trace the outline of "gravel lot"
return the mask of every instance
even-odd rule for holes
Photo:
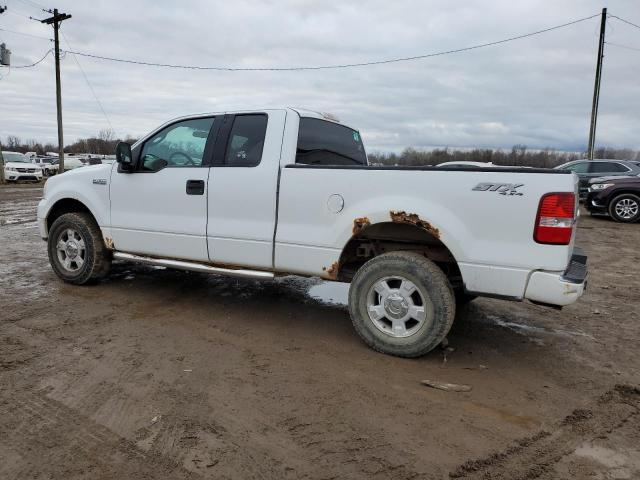
[[[450,345],[416,361],[376,354],[358,340],[341,300],[345,287],[292,276],[264,282],[240,280],[117,263],[110,278],[96,286],[76,287],[61,283],[52,272],[35,224],[35,206],[42,192],[38,186],[0,186],[0,479],[94,479],[171,478],[366,479],[579,479],[640,478],[640,307],[640,225],[623,225],[584,215],[579,223],[578,242],[590,255],[590,289],[582,301],[559,312],[528,304],[479,299],[460,312],[448,339]],[[423,379],[472,385],[471,392],[445,392],[420,385]]]

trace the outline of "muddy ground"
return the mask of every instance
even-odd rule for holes
[[[591,273],[588,294],[577,304],[558,312],[529,304],[480,299],[458,313],[448,346],[414,361],[374,353],[357,338],[343,304],[344,286],[290,277],[269,281],[248,281],[116,263],[112,277],[96,286],[76,287],[63,284],[53,274],[35,224],[35,206],[41,194],[40,187],[0,187],[0,479],[170,479],[174,478],[359,479],[607,479],[640,478],[640,307],[640,225],[620,225],[605,219],[582,216],[577,242],[588,251]],[[471,392],[445,392],[420,385],[424,379],[472,385]]]

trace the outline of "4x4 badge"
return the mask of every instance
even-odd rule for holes
[[[483,191],[496,192],[502,195],[513,196],[523,196],[523,193],[517,190],[518,188],[523,186],[524,184],[497,183],[496,183],[483,182],[476,185],[472,190],[475,191]]]

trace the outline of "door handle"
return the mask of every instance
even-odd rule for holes
[[[205,184],[204,180],[187,180],[186,185],[186,195],[203,195],[205,188]]]

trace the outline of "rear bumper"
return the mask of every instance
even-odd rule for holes
[[[567,268],[564,273],[540,271],[536,271],[532,273],[528,282],[525,294],[525,298],[535,303],[562,307],[576,302],[583,294],[586,288],[588,272],[587,265],[587,257],[582,249],[575,247],[571,259]]]

